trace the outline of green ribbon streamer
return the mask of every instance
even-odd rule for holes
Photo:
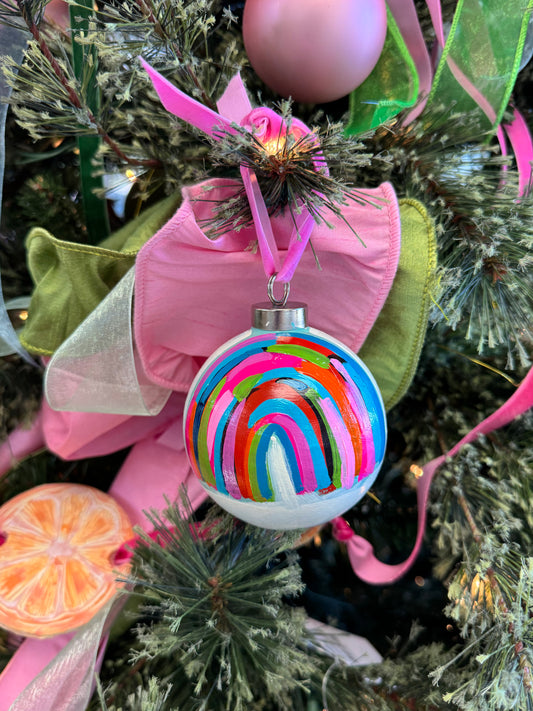
[[[402,238],[400,258],[395,278],[385,304],[358,354],[370,369],[378,384],[387,410],[391,409],[405,394],[415,374],[427,330],[429,310],[433,302],[432,296],[435,286],[437,259],[437,250],[434,226],[424,206],[414,199],[404,198],[399,201],[401,218]]]
[[[23,345],[34,354],[51,355],[107,295],[134,264],[139,249],[172,217],[182,197],[177,193],[146,209],[136,218],[95,246],[59,240],[42,228],[33,228],[26,240],[29,270],[35,286],[32,294],[28,317],[20,336]]]
[[[515,0],[482,0],[459,0],[450,30],[435,76],[427,104],[455,102],[457,112],[470,112],[479,108],[478,104],[470,95],[457,76],[458,69],[488,102],[494,111],[495,119],[481,119],[495,129],[500,123],[509,101],[520,66],[530,15],[533,8],[533,1]]]
[[[419,80],[415,65],[392,14],[387,7],[387,33],[383,51],[375,67],[367,79],[350,94],[350,115],[346,131],[348,135],[358,134],[375,127],[391,119],[401,111],[414,105],[417,101],[419,89]]]
[[[110,233],[106,201],[97,196],[95,191],[104,189],[101,175],[95,175],[96,154],[100,145],[100,137],[96,135],[78,136],[77,140],[79,152],[81,190],[88,240],[92,244],[98,243]],[[85,87],[87,105],[94,115],[98,112],[99,104],[99,94],[96,78],[98,66],[97,57],[94,47],[87,47],[78,43],[75,38],[81,33],[89,29],[89,20],[93,15],[93,5],[92,0],[77,0],[77,5],[70,5],[70,20],[73,40],[72,44],[73,64],[75,75],[81,85]]]

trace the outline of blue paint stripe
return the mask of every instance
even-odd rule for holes
[[[251,427],[267,415],[280,413],[289,417],[295,424],[296,429],[298,429],[307,442],[311,453],[311,457],[314,465],[314,472],[318,489],[328,488],[332,482],[320,444],[307,418],[297,405],[282,399],[273,398],[260,404],[250,416],[248,426]]]

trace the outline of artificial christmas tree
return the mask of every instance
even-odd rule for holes
[[[243,3],[191,0],[80,3],[1,1],[5,133],[1,268],[4,304],[0,304],[2,396],[0,522],[17,494],[31,503],[14,533],[0,529],[0,599],[5,610],[35,612],[32,625],[1,632],[0,709],[169,709],[528,709],[533,708],[531,599],[532,335],[531,69],[528,29],[531,4],[492,2],[388,3],[386,36],[370,75],[347,96],[321,106],[282,99],[250,68],[242,37]],[[205,489],[226,486],[247,506],[273,491],[280,471],[294,501],[316,475],[316,497],[335,495],[334,483],[365,488],[365,467],[384,440],[377,409],[362,410],[362,390],[348,388],[343,355],[330,344],[338,340],[358,354],[375,379],[387,411],[387,445],[381,472],[362,501],[327,524],[289,533],[247,525],[207,502]],[[244,381],[229,368],[206,396],[187,393],[206,359],[232,336],[249,328],[249,306],[268,297],[281,312],[290,281],[291,297],[309,304],[309,325],[331,335],[310,349],[288,332],[253,353]],[[117,579],[117,594],[100,602],[82,627],[56,626],[58,573],[80,563],[71,541],[74,523],[84,551],[83,575],[62,578],[72,600],[94,587],[90,563],[104,550]],[[125,512],[136,534],[108,542],[97,510],[57,523],[45,493],[57,484],[105,490]],[[264,385],[265,359],[274,366],[275,379]],[[247,488],[243,470],[257,474],[257,487]],[[316,621],[329,624],[327,640],[316,632]],[[37,547],[36,530],[54,538]],[[325,381],[342,394],[329,401]],[[183,427],[184,413],[202,404]],[[228,418],[220,433],[211,423]]]

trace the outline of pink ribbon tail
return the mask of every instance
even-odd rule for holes
[[[20,426],[9,434],[7,438],[0,446],[0,476],[4,475],[26,457],[44,448],[45,444],[42,423],[42,415],[40,411],[29,428],[25,428]]]
[[[424,466],[422,475],[418,481],[417,492],[418,514],[418,530],[414,547],[408,558],[400,564],[390,565],[379,561],[375,556],[372,545],[365,539],[353,533],[347,522],[340,517],[332,521],[333,534],[336,539],[346,543],[350,561],[355,574],[365,582],[378,585],[393,583],[405,574],[418,555],[424,536],[430,487],[434,476],[438,469],[448,458],[452,457],[465,445],[472,442],[481,434],[487,434],[506,425],[533,406],[533,367],[512,396],[497,410],[475,427],[452,448],[445,454],[431,461]]]
[[[231,122],[216,112],[192,98],[180,90],[147,63],[144,59],[140,58],[143,67],[149,75],[161,101],[166,110],[180,118],[189,124],[201,130],[213,138],[217,138],[217,130],[223,128],[228,131],[232,131]]]
[[[514,108],[514,117],[512,122],[508,124],[503,124],[514,152],[516,159],[519,176],[519,196],[521,197],[528,193],[531,186],[531,181],[533,154],[533,144],[531,135],[527,124],[524,118],[518,110]]]

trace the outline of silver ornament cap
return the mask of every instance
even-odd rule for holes
[[[289,331],[295,329],[307,327],[307,304],[298,302],[288,302],[283,306],[273,306],[271,302],[262,302],[252,306],[252,324],[254,328],[267,331]]]

